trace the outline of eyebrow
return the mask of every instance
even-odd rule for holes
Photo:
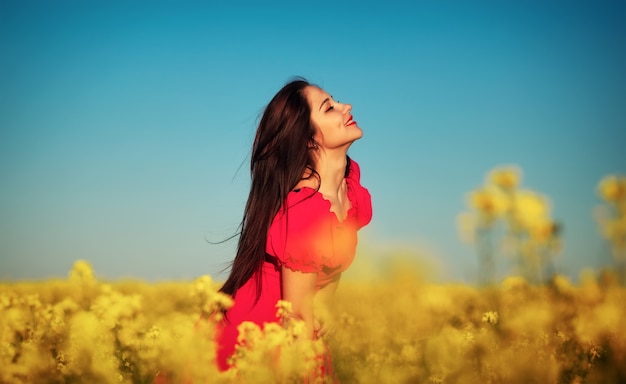
[[[324,104],[330,101],[330,98],[325,98],[327,99],[324,99],[320,106],[319,110],[321,110]]]

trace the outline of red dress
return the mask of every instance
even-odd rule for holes
[[[274,218],[269,230],[266,248],[268,259],[264,264],[261,275],[262,287],[260,299],[255,304],[256,294],[256,275],[235,292],[234,304],[226,313],[226,320],[220,324],[217,340],[217,362],[220,370],[228,369],[227,358],[233,354],[238,336],[237,328],[243,321],[251,321],[262,327],[264,323],[278,322],[276,303],[282,299],[281,280],[281,266],[307,273],[317,273],[316,289],[320,289],[348,268],[354,259],[357,242],[357,230],[370,222],[372,214],[371,198],[368,190],[360,185],[360,169],[357,163],[351,160],[346,180],[348,189],[347,193],[351,205],[346,218],[340,222],[335,213],[330,211],[330,202],[323,198],[322,194],[308,187],[289,192],[284,206]]]

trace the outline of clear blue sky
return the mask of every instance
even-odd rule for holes
[[[473,281],[476,267],[473,249],[459,241],[454,217],[465,209],[465,194],[482,183],[486,172],[497,165],[516,164],[524,170],[523,185],[551,197],[555,218],[563,223],[565,248],[558,262],[559,270],[576,277],[580,268],[602,266],[609,259],[592,217],[597,182],[607,174],[626,173],[626,3],[622,1],[526,1],[304,2],[300,2],[24,1],[0,1],[0,279],[35,279],[66,275],[74,259],[87,258],[101,278],[185,279],[204,274],[216,275],[233,256],[235,240],[218,246],[206,242],[225,239],[236,231],[248,192],[248,156],[259,113],[277,90],[293,76],[301,75],[327,89],[336,99],[353,104],[353,114],[365,135],[349,152],[362,165],[362,181],[373,195],[374,221],[361,234],[361,248],[377,255],[400,246],[439,261],[448,280]]]

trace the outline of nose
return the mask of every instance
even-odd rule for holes
[[[343,109],[342,111],[344,114],[350,112],[352,109],[352,105],[350,104],[343,104]]]

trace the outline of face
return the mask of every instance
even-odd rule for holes
[[[314,86],[310,86],[304,89],[311,111],[311,120],[316,130],[316,132],[313,138],[320,148],[325,149],[329,149],[348,148],[352,142],[362,137],[362,132],[355,120],[353,120],[351,113],[352,106],[348,104],[343,104],[336,101],[326,91]]]

